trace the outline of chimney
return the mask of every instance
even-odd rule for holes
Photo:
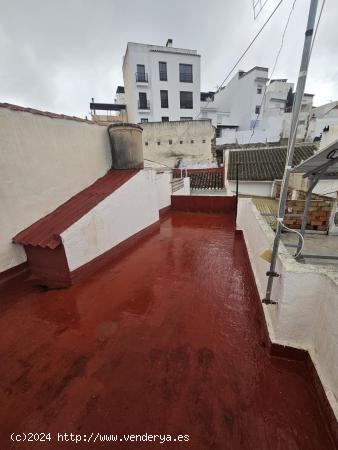
[[[166,47],[172,47],[173,40],[172,39],[168,39],[166,45]]]

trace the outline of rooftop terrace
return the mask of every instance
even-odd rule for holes
[[[334,449],[306,363],[269,356],[267,349],[262,312],[242,235],[235,232],[232,214],[191,213],[171,210],[162,216],[160,228],[127,250],[99,271],[79,284],[63,290],[41,291],[28,280],[6,289],[2,294],[0,324],[2,330],[0,378],[1,390],[1,448],[10,448],[9,435],[13,432],[51,432],[55,443],[56,432],[87,434],[94,433],[171,434],[174,439],[179,434],[189,435],[189,442],[171,448],[251,450],[292,449]],[[40,444],[28,443],[13,448],[43,448]],[[102,443],[91,443],[89,448],[102,448]],[[65,443],[59,443],[60,448],[68,448]],[[124,448],[136,448],[140,443]],[[156,443],[153,448],[164,447]]]

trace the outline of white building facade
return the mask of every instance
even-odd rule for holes
[[[123,73],[125,93],[125,99],[127,107],[128,121],[133,123],[187,120],[194,119],[200,112],[200,57],[195,50],[182,49],[172,47],[172,41],[168,39],[166,46],[160,46],[134,43],[128,42],[123,62]]]

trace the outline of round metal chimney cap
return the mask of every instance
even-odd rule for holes
[[[130,128],[137,129],[141,131],[143,131],[143,128],[139,125],[132,123],[120,122],[116,122],[118,123],[113,123],[108,126],[108,130],[112,128]]]

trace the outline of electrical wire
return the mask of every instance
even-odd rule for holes
[[[217,93],[221,90],[223,86],[235,69],[242,60],[264,29],[276,12],[279,8],[283,2],[285,0],[280,0],[272,12],[264,23],[246,48],[241,55],[237,60],[219,86],[216,92]],[[191,125],[190,122],[188,125],[181,135],[179,135],[179,139],[177,140],[181,139]],[[201,114],[201,110],[194,118],[193,120],[197,120]],[[210,99],[207,103],[205,107],[206,109],[212,100]]]
[[[316,38],[319,25],[322,15],[322,14],[326,0],[323,0],[322,3],[322,4],[318,18],[314,33],[312,42],[310,50],[310,56],[308,57],[311,57],[312,52],[314,44]]]
[[[255,121],[253,125],[253,128],[252,133],[249,140],[249,145],[251,142],[252,138],[254,135],[256,126],[258,122],[262,109],[262,107],[266,97],[267,87],[273,77],[283,46],[286,33],[291,17],[292,14],[297,0],[294,0],[290,11],[286,22],[282,36],[281,43],[277,53],[276,56],[272,70],[268,81],[266,85],[258,113]]]

